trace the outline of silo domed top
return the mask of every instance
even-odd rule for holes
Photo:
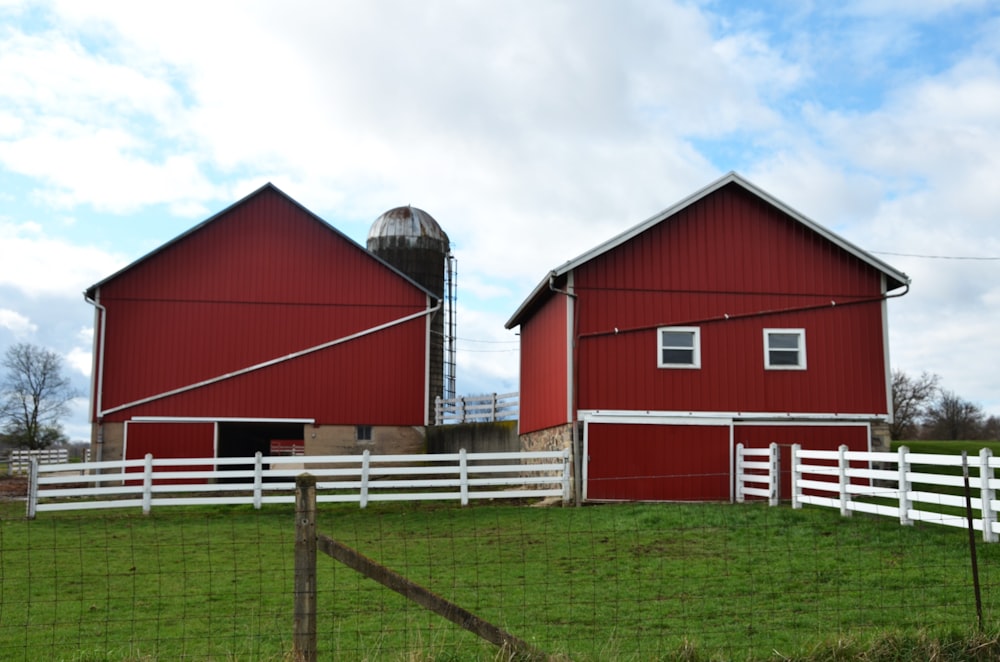
[[[368,234],[368,240],[395,237],[404,237],[414,239],[424,238],[442,242],[448,247],[449,240],[447,235],[433,217],[423,210],[410,206],[395,208],[385,212],[375,220]]]

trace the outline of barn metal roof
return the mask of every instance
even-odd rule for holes
[[[908,285],[911,281],[906,274],[896,269],[837,234],[824,227],[782,201],[756,186],[735,172],[731,172],[655,215],[556,268],[549,272],[522,303],[504,326],[509,329],[520,324],[528,311],[548,292],[551,279],[560,277],[595,258],[616,248],[729,184],[736,184],[786,214],[790,217],[886,276],[889,291]]]

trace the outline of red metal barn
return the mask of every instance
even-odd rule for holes
[[[429,318],[441,303],[428,291],[327,224],[270,183],[86,291],[86,298],[96,307],[92,412],[95,456],[105,459],[142,457],[147,451],[162,457],[252,456],[256,452],[358,453],[363,448],[412,451],[421,448],[428,407]]]
[[[874,438],[888,443],[887,422],[891,415],[886,299],[906,292],[908,277],[782,203],[733,172],[668,209],[548,273],[506,324],[521,329],[521,437],[527,448],[576,446],[584,498],[595,500],[723,500],[731,498],[734,445],[800,444],[809,448],[831,448],[844,443],[856,450],[868,450]]]

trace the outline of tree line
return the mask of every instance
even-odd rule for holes
[[[963,398],[952,391],[941,387],[940,376],[926,371],[915,377],[897,369],[892,374],[892,393],[894,420],[889,429],[893,440],[1000,440],[1000,418],[994,415],[987,416],[979,405]]]

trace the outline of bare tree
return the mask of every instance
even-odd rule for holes
[[[892,372],[892,395],[894,418],[890,428],[891,437],[895,440],[916,438],[921,423],[927,412],[928,407],[939,392],[939,375],[924,372],[918,377],[912,378],[900,369]]]
[[[0,379],[0,420],[2,420],[4,436],[9,444],[32,449],[43,448],[66,439],[59,423],[60,418],[68,414],[68,403],[78,394],[67,379],[62,374],[62,362],[58,354],[28,343],[20,343],[9,347],[0,364],[4,371]]]
[[[929,438],[941,440],[976,440],[982,438],[985,415],[980,406],[959,396],[953,392],[941,389],[939,396],[927,411],[925,423],[925,435]]]

